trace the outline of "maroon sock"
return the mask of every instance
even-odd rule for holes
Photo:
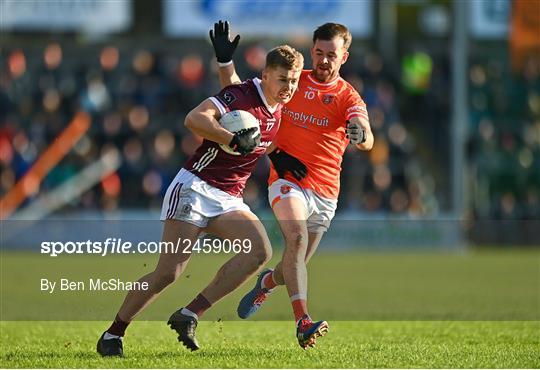
[[[108,333],[113,335],[122,336],[122,338],[125,334],[125,331],[128,326],[131,323],[122,321],[118,315],[118,313],[115,318],[115,319],[110,327],[107,331]]]
[[[304,299],[296,299],[292,301],[292,305],[295,318],[295,322],[298,322],[303,316],[307,315],[309,316],[307,312],[307,301]]]
[[[196,314],[199,318],[203,315],[206,310],[210,308],[212,304],[201,294],[198,294],[196,298],[187,305],[186,308]]]
[[[269,289],[274,289],[277,285],[273,277],[273,271],[269,271],[264,277],[262,281],[263,285],[264,288]]]

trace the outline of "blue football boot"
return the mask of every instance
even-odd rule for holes
[[[272,293],[273,289],[261,288],[261,284],[264,277],[268,272],[273,272],[273,269],[266,269],[260,273],[260,274],[253,289],[244,296],[239,303],[237,310],[238,316],[243,319],[246,319],[258,311],[260,307],[265,301],[270,294]]]
[[[316,342],[316,338],[324,336],[328,331],[329,326],[327,322],[323,321],[313,322],[308,315],[304,315],[299,321],[297,327],[296,333],[299,344],[303,349],[314,346]]]

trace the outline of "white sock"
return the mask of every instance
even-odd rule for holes
[[[103,336],[103,339],[106,340],[114,339],[118,339],[122,340],[122,337],[120,336],[115,335],[108,333],[110,332],[105,332]]]
[[[293,301],[301,299],[307,301],[307,294],[303,293],[299,293],[290,297],[290,301],[293,302]]]
[[[190,310],[186,308],[182,308],[181,310],[181,314],[195,318],[197,321],[198,319],[198,315]]]

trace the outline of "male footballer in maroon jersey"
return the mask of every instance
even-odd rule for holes
[[[237,253],[220,268],[212,281],[189,304],[172,314],[167,324],[178,333],[178,340],[191,350],[200,348],[194,335],[198,320],[214,303],[233,291],[261,269],[271,256],[271,245],[262,223],[243,201],[242,192],[258,158],[263,155],[277,133],[281,116],[281,107],[290,100],[297,87],[303,64],[303,56],[289,45],[273,48],[267,55],[265,68],[262,73],[262,79],[255,78],[236,85],[226,87],[218,94],[205,100],[186,116],[185,124],[192,132],[203,137],[204,141],[176,176],[167,190],[162,209],[161,218],[164,222],[162,241],[176,246],[179,239],[183,245],[193,246],[202,232],[213,234],[223,239],[249,240],[251,245],[250,253]],[[97,344],[97,351],[103,356],[123,356],[122,338],[129,323],[169,285],[174,282],[185,269],[191,254],[171,250],[162,252],[155,270],[139,279],[140,283],[147,282],[148,290],[133,290],[128,293],[111,326],[102,335]],[[222,115],[233,110],[246,110],[256,117],[260,125],[260,135],[255,128],[245,129],[234,134],[226,130],[218,122]],[[241,155],[230,154],[221,149],[220,144],[226,145]]]

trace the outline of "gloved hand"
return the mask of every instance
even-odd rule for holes
[[[290,172],[296,180],[300,181],[302,179],[307,176],[307,168],[301,161],[282,150],[277,148],[272,152],[268,156],[272,162],[277,173],[280,178],[284,178],[286,172]]]
[[[358,144],[363,143],[366,141],[367,137],[365,130],[357,123],[352,123],[354,122],[347,121],[346,132],[346,137],[350,139],[350,143],[354,144]]]
[[[248,154],[254,151],[256,147],[260,145],[260,141],[261,135],[257,127],[251,127],[253,128],[243,129],[235,133],[233,138],[229,144],[229,147],[242,155]]]
[[[233,41],[230,41],[229,28],[229,21],[220,21],[214,24],[214,30],[210,30],[209,33],[212,44],[214,48],[215,54],[218,62],[222,63],[226,63],[232,60],[232,57],[238,44],[240,39],[240,35],[237,35]]]

